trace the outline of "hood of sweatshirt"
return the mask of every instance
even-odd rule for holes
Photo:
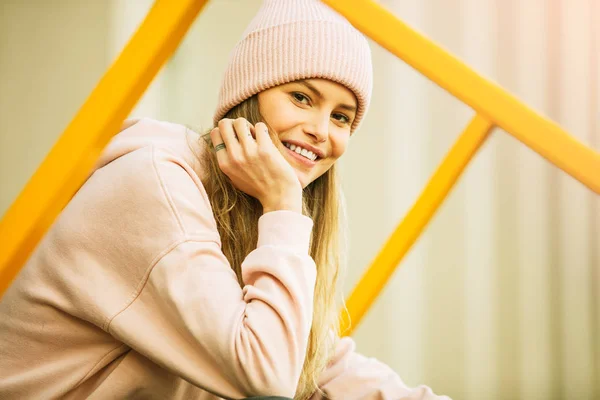
[[[170,149],[175,153],[184,156],[189,165],[201,176],[202,170],[200,163],[200,157],[206,147],[203,143],[203,140],[198,133],[188,128],[184,125],[147,118],[126,120],[123,125],[121,130],[109,143],[102,153],[95,166],[92,173],[119,158],[127,154],[148,146],[156,146],[165,149]]]

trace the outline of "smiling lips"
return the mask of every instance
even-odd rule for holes
[[[296,145],[287,143],[284,143],[285,147],[287,147],[290,151],[295,153],[300,156],[304,157],[304,158],[313,162],[319,157],[314,153],[313,152]]]

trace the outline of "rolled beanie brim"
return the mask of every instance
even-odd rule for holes
[[[357,129],[369,106],[372,88],[372,68],[370,47],[365,37],[348,23],[320,20],[296,22],[273,26],[252,32],[236,45],[232,53],[223,80],[219,96],[219,103],[213,119],[215,125],[234,107],[256,94],[273,87],[298,80],[316,78],[327,79],[345,86],[355,94],[358,103],[357,112],[351,128],[352,132]]]

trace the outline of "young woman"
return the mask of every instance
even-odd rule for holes
[[[355,353],[351,338],[338,339],[337,279],[341,269],[341,199],[335,164],[345,151],[368,106],[373,82],[368,41],[342,18],[316,0],[267,0],[234,50],[226,72],[211,132],[201,136],[183,126],[149,119],[129,122],[108,146],[92,174],[58,218],[0,303],[0,399],[193,399],[240,398],[259,395],[278,395],[304,399],[439,399],[425,386],[410,390],[388,366]]]

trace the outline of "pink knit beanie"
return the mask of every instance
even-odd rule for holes
[[[269,88],[301,79],[323,78],[342,84],[354,93],[358,102],[358,109],[351,130],[356,130],[367,110],[370,100],[373,80],[370,48],[364,36],[351,25],[348,21],[318,0],[265,0],[261,8],[244,33],[242,39],[233,50],[222,82],[217,109],[213,117],[215,125],[234,107],[250,97]]]

